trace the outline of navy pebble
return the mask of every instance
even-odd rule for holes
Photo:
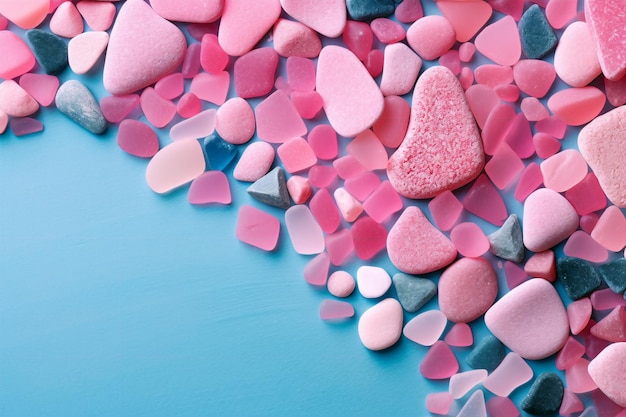
[[[626,290],[626,258],[619,258],[608,263],[601,265],[598,269],[600,276],[611,290],[616,293],[624,293]]]
[[[68,65],[68,51],[66,43],[59,37],[51,33],[37,29],[33,29],[26,32],[26,36],[39,63],[47,74],[54,75],[61,73]]]
[[[469,366],[475,369],[485,369],[490,372],[496,368],[501,363],[505,356],[505,347],[494,335],[487,335],[476,345],[466,358],[466,361]]]

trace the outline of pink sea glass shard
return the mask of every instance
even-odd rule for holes
[[[532,122],[541,120],[549,117],[549,113],[546,107],[535,97],[524,97],[521,102],[521,109],[527,120]]]
[[[525,159],[534,155],[535,151],[532,139],[532,133],[530,125],[523,113],[517,113],[504,139],[505,141],[520,158]]]
[[[465,222],[457,225],[451,230],[450,239],[460,254],[464,256],[473,258],[481,256],[489,250],[490,245],[489,241],[479,226],[471,222]]]
[[[482,135],[483,146],[484,150],[487,155],[493,155],[498,149],[505,139],[512,126],[516,116],[515,109],[510,105],[501,102],[500,104],[496,105],[488,116],[484,124]]]
[[[326,250],[329,256],[331,263],[336,266],[342,265],[350,256],[354,250],[353,238],[350,229],[343,229],[335,233],[325,236],[325,242]]]
[[[467,63],[471,61],[476,51],[475,45],[471,42],[463,42],[459,47],[458,54],[459,52],[459,58],[461,62]]]
[[[337,171],[338,175],[343,179],[347,179],[355,177],[366,171],[365,167],[355,158],[351,155],[347,155],[342,157],[338,158],[333,161],[333,165]]]
[[[302,91],[300,92],[313,91],[315,88],[316,71],[315,62],[309,59],[303,57],[293,56],[286,59],[286,71],[289,88],[293,91]]]
[[[589,322],[592,312],[592,305],[590,299],[585,297],[575,301],[568,305],[567,310],[568,319],[571,331],[573,335],[577,335],[583,331]]]
[[[428,203],[428,207],[436,224],[441,230],[446,231],[450,230],[458,220],[463,210],[463,206],[461,203],[452,192],[448,190],[443,192],[434,198]]]
[[[447,324],[447,317],[439,310],[430,310],[419,314],[406,323],[403,329],[403,335],[410,340],[423,346],[432,346],[441,336]]]
[[[521,54],[521,44],[516,22],[511,16],[506,16],[484,28],[477,36],[474,43],[478,51],[496,63],[502,65],[515,65],[520,58]]]
[[[208,32],[202,38],[200,50],[200,64],[205,71],[212,74],[218,74],[226,69],[229,62],[229,57],[220,46],[217,36]]]
[[[315,193],[310,200],[309,205],[311,212],[317,221],[322,230],[326,233],[332,233],[336,231],[340,224],[341,220],[341,216],[332,196],[326,188],[322,188]]]
[[[623,294],[613,292],[609,287],[605,289],[597,290],[592,293],[590,297],[593,309],[602,311],[603,310],[611,310],[618,306],[626,306],[626,299],[624,299]]]
[[[369,260],[375,256],[386,247],[386,242],[388,233],[384,226],[369,217],[365,216],[356,220],[351,228],[355,252],[360,259],[365,260]]]
[[[620,209],[615,206],[609,206],[602,214],[599,219],[591,234],[591,237],[605,248],[613,252],[621,251],[626,245],[626,219]]]
[[[35,66],[36,62],[35,57],[26,43],[16,34],[10,31],[0,30],[0,56],[6,57],[0,63],[0,78],[8,79],[12,79],[28,72]]]
[[[485,64],[477,67],[474,71],[475,80],[479,84],[483,84],[493,88],[499,85],[505,85],[511,83],[513,80],[513,67],[490,64]]]
[[[115,6],[112,2],[100,1],[82,0],[76,3],[76,7],[90,28],[94,31],[106,31],[111,27],[117,10]]]
[[[458,362],[454,354],[448,345],[444,342],[439,340],[432,345],[424,357],[419,368],[420,372],[425,378],[437,380],[450,378],[452,375],[456,374],[459,368]]]
[[[230,204],[232,201],[231,193],[228,179],[222,171],[215,170],[205,172],[197,178],[191,183],[188,195],[188,201],[192,204],[198,205],[203,204],[217,203],[222,204]]]
[[[44,74],[28,73],[22,75],[20,78],[19,83],[21,87],[43,106],[48,106],[53,102],[60,84],[59,80],[56,76]]]
[[[618,107],[626,104],[626,77],[623,77],[615,81],[605,78],[604,83],[606,96],[609,103],[615,107]]]
[[[506,278],[507,286],[510,290],[518,286],[524,282],[528,280],[528,276],[525,270],[521,268],[516,264],[510,261],[506,261],[504,264],[504,269]]]
[[[149,158],[155,155],[158,151],[160,147],[158,138],[152,127],[140,121],[132,119],[126,119],[120,123],[117,136],[117,142],[119,147],[126,152],[137,157]]]
[[[502,13],[513,17],[515,21],[519,21],[523,13],[524,8],[525,0],[488,0],[488,2],[493,8],[493,9]]]
[[[373,131],[383,145],[389,148],[395,149],[401,144],[406,134],[409,122],[411,108],[407,101],[401,97],[397,96],[388,96],[384,98],[384,108],[382,113],[378,120],[373,125]]]
[[[532,277],[545,279],[551,282],[555,282],[556,276],[555,255],[553,251],[549,250],[536,253],[527,260],[524,266],[524,271]]]
[[[235,233],[238,239],[247,244],[257,247],[266,251],[270,251],[274,250],[277,244],[280,230],[280,223],[278,219],[271,215],[254,207],[247,205],[241,205],[239,212],[238,219]]]
[[[189,90],[202,100],[210,102],[219,105],[224,104],[227,96],[230,83],[230,76],[228,72],[224,71],[217,74],[201,73],[198,74],[193,77]]]
[[[492,8],[488,3],[481,1],[467,1],[463,2],[451,1],[438,1],[437,4],[442,13],[450,22],[455,30],[457,42],[465,42],[470,40],[482,27],[488,21],[492,14]]]
[[[312,193],[311,185],[308,179],[297,175],[292,175],[287,181],[287,188],[290,195],[295,204],[302,204],[308,200]]]
[[[39,25],[45,18],[50,8],[50,0],[31,0],[20,2],[6,1],[0,2],[0,14],[7,18],[7,19],[23,29],[31,29]]]
[[[607,261],[609,256],[607,249],[594,240],[585,231],[577,230],[568,239],[563,249],[565,254],[568,256],[584,259],[591,262],[599,263]]]
[[[304,136],[307,132],[307,128],[299,114],[287,95],[279,90],[273,93],[256,106],[255,110],[255,114],[257,126],[257,134],[260,139],[270,143],[282,143],[295,137]]]
[[[609,80],[617,80],[623,77],[626,73],[626,64],[623,59],[626,53],[626,17],[620,4],[605,0],[589,0],[584,3],[585,9],[585,17],[597,46],[598,58],[604,74]]]
[[[42,131],[44,129],[44,125],[38,120],[30,117],[20,117],[18,118],[12,118],[10,122],[10,127],[13,133],[16,137],[20,137],[25,135]]]
[[[363,207],[360,202],[349,193],[345,188],[339,187],[334,192],[334,197],[340,212],[345,221],[352,222],[356,220],[360,215],[363,211]]]
[[[200,70],[201,62],[201,44],[193,43],[189,45],[185,54],[181,69],[182,74],[185,79],[192,78],[198,74]]]
[[[424,16],[423,9],[420,0],[403,0],[396,8],[395,12],[395,16],[399,22],[404,23],[412,23]]]
[[[253,50],[240,57],[235,61],[234,68],[234,80],[235,90],[238,96],[244,98],[251,98],[264,96],[272,90],[274,84],[275,74],[277,68],[279,57],[276,51],[270,47],[265,47]]]
[[[322,287],[326,285],[329,274],[330,262],[328,254],[323,251],[311,259],[304,267],[303,274],[306,282],[311,285]]]
[[[446,336],[444,340],[449,346],[458,347],[468,347],[473,345],[473,336],[471,328],[467,323],[455,323],[449,331]]]
[[[584,405],[577,395],[566,388],[564,392],[563,398],[561,406],[559,410],[559,414],[563,416],[569,416],[580,412],[584,410]]]
[[[573,365],[580,358],[585,354],[585,347],[581,343],[571,336],[569,336],[566,342],[563,347],[559,352],[556,358],[555,366],[560,370],[565,370]]]
[[[543,184],[543,178],[540,167],[537,163],[531,162],[521,173],[514,195],[519,202],[523,202],[529,195]]]
[[[165,193],[185,184],[196,178],[205,171],[206,165],[203,151],[201,146],[197,140],[185,140],[171,143],[157,152],[147,165],[146,172],[146,179],[148,184],[152,190],[158,193]]]
[[[363,203],[363,208],[371,218],[380,223],[381,223],[387,219],[393,214],[402,209],[403,205],[402,199],[392,186],[389,181],[385,180],[377,187]]]
[[[447,415],[454,400],[454,399],[449,392],[440,392],[436,393],[429,393],[426,397],[426,409],[431,413],[441,415]],[[406,2],[411,0],[403,0]]]
[[[381,179],[377,175],[370,171],[364,171],[357,175],[346,179],[344,184],[347,191],[360,201],[365,201],[370,194],[376,189],[378,188],[381,183]]]
[[[352,20],[348,20],[344,28],[343,35],[343,40],[347,47],[352,52],[362,61],[366,60],[367,55],[372,48],[373,38],[373,33],[370,27],[367,23]]]
[[[283,164],[286,171],[290,173],[296,173],[308,169],[317,163],[317,158],[311,147],[307,141],[300,137],[294,137],[281,144],[277,149],[277,153]]]
[[[396,22],[387,18],[375,18],[370,24],[373,33],[379,41],[385,44],[390,44],[402,41],[406,35],[404,28]]]
[[[457,373],[450,378],[449,391],[455,399],[460,399],[473,388],[480,383],[487,377],[488,373],[487,369],[476,369],[473,370]]]
[[[588,171],[588,167],[586,162],[582,155],[576,149],[567,149],[543,161],[540,166],[543,178],[543,182],[546,187],[558,192],[564,192],[570,189],[584,179]]]
[[[455,75],[459,75],[462,69],[458,51],[456,50],[450,50],[441,56],[438,61],[440,66],[444,66],[451,70]]]
[[[535,128],[537,132],[549,134],[561,140],[564,137],[567,127],[565,123],[558,118],[554,116],[550,116],[539,121],[535,124]]]
[[[581,215],[580,218],[580,228],[584,231],[590,234],[592,233],[593,229],[597,223],[599,218],[598,214],[592,213],[588,213],[590,214]]]
[[[320,308],[320,318],[323,320],[334,320],[345,319],[353,317],[355,313],[353,306],[350,303],[337,300],[327,299],[322,301]]]
[[[158,94],[152,87],[147,87],[142,93],[140,97],[140,103],[143,113],[151,124],[158,128],[163,128],[170,122],[171,122],[176,114],[176,105],[170,101],[165,99]]]
[[[376,136],[371,130],[367,129],[358,135],[347,145],[346,150],[349,154],[353,156],[368,170],[377,170],[387,168],[387,162],[388,158],[387,153],[382,144]]]
[[[539,157],[543,159],[547,159],[557,154],[561,147],[560,141],[550,135],[544,133],[538,132],[533,137],[533,144],[536,152]]]
[[[323,101],[320,95],[315,91],[309,91],[305,92],[293,91],[291,94],[291,100],[299,114],[304,119],[313,119],[319,114],[323,107]]]
[[[513,181],[524,169],[524,164],[516,153],[505,143],[501,143],[498,147],[493,156],[486,164],[484,170],[496,187],[502,190],[508,187]]]
[[[172,100],[183,94],[184,90],[184,79],[182,73],[174,73],[160,79],[154,86],[155,91],[162,97],[168,100]]]
[[[203,23],[190,23],[187,28],[189,35],[197,41],[201,42],[204,35],[207,34],[217,35],[219,28],[219,21],[213,21],[215,22]]]
[[[498,366],[483,382],[483,386],[490,391],[495,394],[502,397],[506,397],[518,387],[531,380],[533,376],[533,369],[528,365],[524,359],[514,352],[509,352]]]
[[[185,118],[189,118],[194,116],[198,114],[202,109],[202,104],[199,98],[195,94],[191,93],[186,93],[178,100],[177,105],[177,112],[181,117]]]
[[[588,370],[589,361],[584,358],[578,358],[566,371],[566,383],[569,390],[573,393],[579,394],[589,392],[597,388],[596,384],[589,375]]]
[[[132,95],[116,96],[107,96],[102,98],[99,105],[106,120],[112,123],[118,123],[125,119],[140,103],[140,97],[136,94],[130,94]]]
[[[311,184],[315,187],[320,188],[325,188],[331,186],[337,178],[337,174],[335,168],[331,166],[319,165],[315,165],[310,168],[309,173],[309,180]]]
[[[486,408],[489,416],[508,417],[519,417],[520,413],[512,400],[506,397],[501,397],[495,396],[486,401]]]
[[[520,96],[520,89],[516,85],[510,84],[501,84],[493,88],[498,96],[504,101],[512,103],[517,102]]]
[[[595,118],[601,111],[606,101],[606,97],[600,89],[592,86],[564,89],[552,95],[548,101],[548,107],[554,114],[557,117],[567,124],[573,126],[579,126],[589,122]]]
[[[596,408],[599,417],[623,417],[626,413],[626,409],[622,406],[626,406],[626,404],[619,405],[615,402],[599,389],[592,391],[591,395],[593,403]]]
[[[324,240],[323,231],[315,219],[308,207],[304,205],[295,205],[286,210],[285,215],[285,223],[294,249],[297,253],[305,255],[316,254],[321,253],[324,249]]]
[[[379,49],[372,49],[368,54],[366,59],[363,63],[368,72],[372,78],[377,78],[382,73],[384,66],[384,52]]]
[[[611,312],[597,323],[590,328],[590,333],[597,338],[611,342],[626,342],[626,311],[622,305],[613,308]]]
[[[465,209],[471,213],[497,226],[501,226],[509,215],[501,195],[489,180],[486,175],[481,174],[471,187],[463,199],[462,203]]]
[[[500,104],[500,100],[495,91],[491,88],[485,85],[476,84],[469,87],[465,93],[467,101],[479,127],[484,130],[485,124],[490,114],[495,107]]]
[[[338,154],[338,148],[337,135],[330,125],[321,124],[314,127],[308,134],[307,139],[317,158],[324,160],[332,160],[336,158]]]
[[[170,138],[174,141],[189,139],[198,139],[203,138],[212,134],[215,128],[216,110],[214,109],[208,109],[188,119],[182,121],[174,125],[170,130]]]

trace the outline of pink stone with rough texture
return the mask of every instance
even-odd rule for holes
[[[245,243],[267,251],[271,251],[275,249],[278,240],[280,229],[280,223],[278,219],[271,215],[254,207],[247,205],[242,205],[239,210],[238,220],[235,233],[238,239]]]
[[[524,266],[524,271],[532,277],[545,279],[551,282],[555,282],[556,276],[555,255],[553,251],[549,250],[536,253],[527,260]]]
[[[597,263],[606,262],[609,256],[607,249],[602,246],[597,242],[588,234],[581,230],[576,230],[569,238],[565,244],[563,249],[565,255],[578,258]]]
[[[578,358],[566,371],[566,383],[569,390],[573,393],[579,394],[592,391],[598,387],[590,376],[588,371],[589,361],[584,358]]]
[[[626,219],[620,209],[615,206],[610,206],[603,212],[598,221],[591,234],[591,237],[597,242],[607,249],[613,252],[621,251],[626,245]]]
[[[481,1],[467,1],[463,2],[453,1],[437,1],[437,6],[448,20],[455,30],[456,38],[457,42],[465,42],[470,40],[487,22],[492,14],[492,8],[488,3]]]
[[[520,355],[514,352],[509,352],[500,364],[483,382],[484,387],[493,393],[501,397],[506,397],[518,387],[532,379],[533,375],[533,370]]]
[[[327,287],[330,293],[335,296],[343,298],[351,295],[355,288],[356,284],[354,279],[352,275],[345,271],[340,270],[332,273],[329,277],[327,283]]]
[[[382,144],[376,136],[370,129],[366,129],[355,137],[346,147],[346,152],[351,155],[368,170],[381,170],[386,168],[388,162],[387,153]]]
[[[22,29],[32,29],[39,25],[45,18],[50,8],[50,0],[32,0],[16,2],[7,0],[0,2],[0,15],[2,15]]]
[[[363,260],[369,260],[385,249],[388,235],[386,228],[369,217],[363,216],[355,221],[351,229],[353,238],[354,250],[358,257]]]
[[[459,253],[464,256],[473,258],[481,256],[489,250],[490,245],[487,238],[478,225],[471,222],[465,222],[457,225],[453,228],[450,234],[450,238]]]
[[[383,18],[375,18],[370,24],[373,33],[380,42],[386,44],[390,44],[402,41],[406,35],[404,28],[399,24],[391,19]]]
[[[184,76],[180,73],[174,73],[160,79],[155,85],[154,88],[157,93],[165,99],[172,100],[178,97],[183,94],[185,85],[184,84]]]
[[[550,89],[554,82],[557,74],[553,65],[543,60],[529,59],[524,59],[516,63],[513,68],[513,77],[515,82],[522,92],[536,98],[541,98],[545,96]]]
[[[436,15],[423,16],[409,27],[406,35],[409,46],[421,57],[426,60],[433,60],[438,58],[451,49],[455,42],[456,38],[455,31],[452,25],[445,17]]]
[[[103,31],[99,32],[87,32],[79,34],[71,39],[68,44],[68,59],[69,65],[73,72],[77,74],[84,74],[91,70],[97,63],[107,47],[109,40],[109,34]]]
[[[200,73],[193,77],[189,90],[202,100],[210,102],[221,106],[226,100],[230,83],[230,74],[225,71],[216,74]]]
[[[507,417],[519,417],[520,413],[516,406],[509,398],[505,397],[500,397],[496,396],[489,399],[486,403],[486,407],[487,411],[490,416]]]
[[[88,26],[94,31],[106,31],[111,27],[117,11],[115,6],[112,2],[98,1],[82,0],[75,4],[77,9],[85,20]]]
[[[479,127],[483,129],[488,118],[493,109],[501,102],[495,91],[487,86],[477,84],[469,87],[465,93],[467,101]]]
[[[359,201],[355,198],[343,187],[338,187],[334,192],[334,198],[337,205],[341,214],[345,221],[350,222],[354,222],[363,211],[363,207]]]
[[[25,117],[33,114],[39,110],[39,105],[36,100],[14,81],[12,80],[5,80],[0,85],[0,110],[4,111],[8,116],[15,117]]]
[[[490,64],[485,64],[477,67],[474,71],[475,80],[479,84],[483,84],[493,88],[499,85],[508,84],[513,81],[513,67]]]
[[[337,134],[331,126],[323,124],[314,127],[308,134],[307,139],[317,158],[324,160],[332,160],[336,158],[338,154],[338,149]]]
[[[392,281],[390,276],[383,268],[372,266],[362,265],[357,271],[357,286],[360,294],[366,298],[377,298],[383,296],[391,286]]]
[[[570,189],[581,181],[586,177],[588,170],[587,163],[579,152],[574,149],[567,149],[552,156],[541,163],[540,166],[542,173],[544,185],[548,188],[558,192],[563,192]]]
[[[434,198],[427,204],[435,223],[441,230],[446,231],[450,230],[458,220],[463,210],[463,206],[461,203],[451,191],[445,191]]]
[[[160,147],[158,137],[152,128],[148,125],[140,121],[132,119],[126,119],[120,123],[117,136],[117,142],[119,147],[126,152],[137,157],[149,158],[155,155],[158,151]]]
[[[393,188],[389,182],[385,180],[377,187],[363,203],[363,208],[371,218],[380,223],[386,220],[393,214],[397,212],[403,208],[403,204],[402,200],[398,194]]]
[[[313,58],[318,56],[321,50],[322,46],[320,39],[316,32],[301,23],[285,19],[279,19],[274,26],[273,33],[273,44],[274,48],[278,54],[284,57],[290,57],[295,56],[309,58]]]
[[[432,345],[424,357],[419,368],[420,372],[425,378],[434,380],[447,379],[456,374],[459,368],[458,362],[454,354],[448,345],[444,342],[439,340]]]
[[[295,137],[304,136],[307,132],[307,128],[290,99],[284,92],[277,90],[256,106],[255,111],[257,134],[259,138],[267,142],[274,143],[282,143]]]
[[[360,201],[364,201],[381,183],[380,177],[371,171],[364,171],[359,174],[346,179],[344,184],[347,191],[349,192]]]
[[[461,398],[477,385],[483,381],[488,375],[488,371],[484,369],[477,369],[458,373],[450,377],[449,391],[456,400]]]
[[[286,141],[277,148],[277,153],[286,171],[292,173],[303,171],[311,167],[317,163],[317,158],[311,147],[307,141],[300,137],[296,137]]]
[[[611,342],[626,342],[626,311],[623,306],[618,305],[605,317],[603,318],[590,328],[590,333],[597,338]]]
[[[540,167],[537,163],[531,162],[522,172],[519,178],[514,195],[517,201],[522,202],[543,183],[543,179]]]
[[[359,337],[363,345],[367,348],[374,351],[383,350],[392,346],[400,339],[402,330],[403,318],[403,311],[399,302],[393,298],[387,298],[367,310],[361,315],[358,325],[358,331]]]
[[[323,251],[325,246],[323,232],[313,215],[307,206],[303,205],[295,205],[287,209],[285,213],[285,222],[291,241],[293,247],[296,252],[304,255],[317,254]]]
[[[521,43],[519,34],[515,20],[510,16],[506,16],[484,28],[477,36],[474,43],[478,51],[496,63],[502,65],[515,65],[520,58],[521,54]]]
[[[446,392],[439,392],[437,393],[429,393],[426,397],[426,408],[430,413],[442,415],[447,415],[454,400],[454,399],[450,393]],[[404,3],[412,0],[404,0],[403,4]]]
[[[609,346],[605,349],[593,360],[589,364],[588,372],[590,376],[604,394],[621,407],[626,407],[626,392],[623,388],[626,384],[626,343],[615,343]]]
[[[524,164],[516,153],[512,150],[510,146],[505,143],[501,143],[498,147],[493,156],[486,164],[484,170],[496,187],[502,190],[508,187],[524,169]]]
[[[598,58],[596,47],[587,23],[583,22],[574,22],[566,28],[561,37],[555,51],[554,62],[554,68],[561,79],[573,87],[582,87],[587,85],[597,77],[602,72]]]
[[[374,133],[383,145],[389,148],[395,149],[401,144],[406,134],[408,127],[411,112],[411,108],[407,101],[401,97],[395,96],[388,96],[384,98],[384,109],[378,120],[374,123],[372,128]]]
[[[623,294],[613,292],[610,288],[604,288],[606,289],[597,290],[592,293],[590,297],[593,309],[598,310],[611,310],[618,306],[626,306],[626,299],[624,299]]]
[[[523,234],[524,245],[530,250],[534,252],[540,252],[552,247],[568,237],[577,229],[579,221],[578,215],[573,207],[563,196],[556,192],[546,188],[542,188],[532,193],[526,200],[524,205],[523,224],[524,236]]]
[[[287,181],[287,188],[290,195],[295,204],[302,204],[308,200],[312,193],[311,185],[308,179],[304,177],[293,175]]]
[[[149,122],[158,128],[162,128],[172,121],[176,113],[176,105],[170,101],[163,98],[151,87],[147,87],[142,93],[140,97],[140,105],[143,112]]]
[[[50,19],[49,26],[51,32],[59,36],[67,38],[72,38],[82,33],[84,29],[82,17],[73,2],[63,2],[56,10]]]
[[[432,346],[440,337],[442,335],[447,323],[447,318],[440,310],[431,310],[419,314],[410,320],[403,328],[403,335],[410,340],[423,346]]]
[[[335,203],[333,198],[330,193],[325,187],[317,191],[312,197],[309,203],[310,210],[319,225],[324,232],[328,234],[335,232],[339,226],[341,221],[341,217],[337,206]]]
[[[589,122],[595,118],[601,111],[606,101],[606,97],[602,91],[595,87],[591,86],[586,87],[565,89],[558,92],[551,96],[547,103],[549,108],[554,114],[557,117],[567,124],[573,126],[579,126]]]
[[[189,139],[200,139],[208,136],[212,134],[215,126],[216,109],[208,109],[188,119],[182,121],[174,125],[170,130],[170,137],[173,141]]]
[[[237,95],[242,98],[251,98],[264,96],[272,90],[274,84],[275,74],[277,68],[279,57],[274,48],[267,47],[252,50],[240,57],[235,61],[233,74],[235,89]]]
[[[363,22],[348,20],[344,29],[343,36],[343,40],[347,48],[361,61],[365,61],[369,52],[371,51],[373,42],[373,33],[369,25]]]
[[[521,109],[527,120],[532,121],[538,121],[546,118],[550,115],[547,109],[536,97],[524,97],[521,102]]]
[[[354,251],[354,247],[352,233],[350,229],[341,229],[341,230],[325,237],[326,250],[329,256],[331,263],[336,266],[340,266],[350,258]]]
[[[446,336],[444,340],[448,345],[456,347],[468,347],[473,345],[473,336],[471,328],[468,324],[464,323],[455,323],[449,331]]]
[[[467,211],[497,226],[501,226],[508,216],[507,208],[501,195],[493,185],[486,175],[481,174],[466,194],[462,201],[463,206]]]
[[[345,319],[353,317],[355,313],[353,306],[350,303],[331,299],[327,299],[322,301],[320,308],[320,318],[323,320],[332,320]]]
[[[216,130],[222,139],[233,144],[242,144],[248,142],[254,134],[255,128],[255,117],[251,106],[242,98],[235,97],[228,100],[217,110],[216,117]]]
[[[217,170],[207,171],[191,182],[187,200],[192,204],[197,204],[197,205],[214,203],[225,204],[230,204],[232,200],[230,188],[227,177],[222,171]]]
[[[326,286],[330,265],[329,257],[327,253],[322,252],[310,260],[304,267],[303,274],[306,282],[311,285],[321,287]]]
[[[29,47],[19,36],[12,32],[4,30],[0,30],[0,56],[6,57],[0,63],[0,78],[9,79],[15,78],[30,71],[36,65],[36,59]]]
[[[626,15],[621,4],[613,2],[609,0],[588,0],[584,2],[585,12],[585,17],[597,48],[598,57],[602,71],[606,77],[611,80],[617,80],[623,77],[626,73]]]
[[[332,38],[339,37],[342,33],[346,24],[346,7],[345,0],[324,0],[320,1],[282,0],[280,2],[284,11],[296,20],[308,26],[323,35]]]
[[[199,98],[195,94],[191,93],[185,93],[178,101],[176,105],[177,112],[181,117],[185,118],[189,118],[194,116],[198,114],[202,109],[202,104]]]
[[[269,144],[265,142],[253,142],[245,149],[235,167],[233,173],[234,178],[240,181],[252,182],[256,181],[265,175],[269,170],[273,162],[275,155],[274,148]]]
[[[150,0],[150,4],[159,15],[168,20],[193,23],[204,23],[216,21],[220,16],[224,6],[225,0],[211,0],[207,1],[203,0]]]
[[[384,62],[381,82],[380,85],[381,92],[386,96],[392,95],[399,96],[406,94],[413,89],[423,62],[409,47],[402,43],[396,43],[391,45],[386,46],[384,52]]]
[[[312,186],[319,188],[325,188],[330,186],[336,181],[337,175],[335,168],[331,166],[317,165],[313,165],[309,171],[309,179]]]
[[[224,71],[229,62],[229,57],[219,44],[217,36],[208,32],[202,38],[200,49],[200,64],[205,71],[212,74],[217,74]]]
[[[387,239],[387,248],[390,260],[399,270],[411,274],[419,274],[431,272],[442,268],[450,264],[456,258],[457,252],[451,241],[431,224],[420,209],[414,205],[405,209],[389,232]]]
[[[281,5],[279,0],[262,0],[251,2],[244,0],[230,0],[225,2],[218,31],[218,39],[222,48],[228,55],[235,56],[241,56],[252,50],[257,43],[261,40],[279,18],[281,11]]]
[[[43,106],[49,106],[53,102],[60,84],[59,80],[56,76],[45,74],[28,73],[21,76],[19,80],[19,83],[21,87]]]
[[[585,297],[571,303],[567,308],[567,314],[572,335],[577,335],[585,329],[591,317],[592,311],[592,305],[590,299]]]
[[[149,162],[146,169],[146,179],[148,184],[152,190],[158,193],[165,193],[185,184],[200,176],[204,172],[206,167],[204,155],[202,148],[198,141],[194,140],[184,140],[182,141],[174,142],[159,150]]]

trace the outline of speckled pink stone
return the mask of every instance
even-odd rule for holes
[[[597,355],[589,364],[588,371],[590,376],[603,393],[613,401],[622,407],[626,407],[626,392],[623,387],[626,386],[626,342],[621,342],[610,345]]]
[[[234,178],[240,181],[253,182],[264,176],[269,170],[274,160],[275,154],[275,150],[270,144],[263,142],[253,142],[245,149],[233,171]]]
[[[626,15],[624,12],[623,5],[609,0],[588,0],[584,2],[585,10],[585,18],[589,26],[592,36],[596,43],[599,61],[603,72],[606,77],[611,80],[617,80],[623,77],[626,73]]]
[[[193,23],[203,23],[212,22],[218,19],[221,15],[225,0],[150,0],[150,4],[157,13],[165,19],[169,20]]]
[[[274,48],[278,54],[284,57],[298,56],[308,58],[313,58],[318,56],[321,50],[322,46],[320,39],[316,32],[301,23],[285,19],[279,19],[274,26],[273,35],[273,44]]]
[[[542,188],[529,195],[524,204],[523,223],[524,236],[523,234],[524,245],[530,250],[534,252],[540,252],[549,249],[568,237],[577,229],[579,221],[578,215],[573,207],[563,196],[556,192],[546,188]]]
[[[235,97],[228,100],[217,110],[216,117],[216,130],[222,139],[233,144],[242,144],[248,142],[254,134],[255,128],[255,117],[251,106],[242,98]]]
[[[387,298],[367,310],[361,315],[358,325],[358,333],[361,341],[366,348],[376,351],[385,349],[395,344],[400,338],[402,333],[403,317],[403,311],[399,302],[393,298]]]
[[[484,387],[495,394],[501,397],[506,397],[518,387],[532,379],[533,375],[533,370],[524,359],[514,352],[509,352],[500,364],[483,382]]]
[[[386,46],[384,52],[384,63],[382,77],[380,87],[382,93],[386,96],[393,95],[399,96],[409,93],[414,86],[420,69],[422,65],[422,61],[409,47],[402,43],[396,43],[391,45]]]

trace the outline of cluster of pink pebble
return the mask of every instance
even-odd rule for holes
[[[51,106],[62,90],[57,75],[37,73],[36,58],[27,44],[10,29],[9,22],[25,29],[37,28],[49,14],[48,31],[67,40],[67,63],[74,74],[94,72],[106,51],[101,77],[110,95],[80,114],[63,112],[88,129],[90,111],[117,125],[118,147],[132,155],[148,159],[145,177],[150,188],[160,194],[190,184],[188,197],[191,204],[231,204],[229,179],[223,171],[243,148],[232,169],[235,180],[252,183],[248,191],[255,200],[284,209],[284,219],[248,203],[240,206],[235,234],[241,241],[267,251],[275,250],[283,225],[296,254],[314,255],[303,271],[305,281],[336,296],[323,301],[319,311],[323,320],[347,319],[357,314],[351,303],[341,300],[357,289],[360,295],[377,303],[359,315],[358,332],[363,345],[372,351],[390,348],[402,337],[429,348],[419,367],[427,379],[449,379],[449,392],[428,394],[425,407],[434,414],[449,414],[453,403],[480,385],[495,395],[485,402],[483,390],[474,390],[456,416],[519,416],[517,407],[506,397],[534,377],[528,362],[556,355],[556,368],[565,371],[566,387],[558,406],[561,415],[626,417],[626,303],[622,292],[596,286],[565,305],[552,283],[558,279],[554,247],[562,242],[565,256],[602,264],[626,247],[626,163],[626,106],[626,17],[618,1],[586,0],[584,14],[577,10],[577,0],[500,0],[436,1],[440,14],[425,16],[419,0],[403,0],[395,9],[395,19],[381,16],[363,21],[350,20],[349,9],[375,7],[371,1],[231,0],[199,1],[129,0],[118,6],[111,2],[30,0],[19,2],[0,1],[0,53],[7,58],[0,65],[0,134],[10,125],[16,137],[44,129],[33,116],[41,106]],[[421,312],[404,324],[405,311],[414,313],[434,295],[426,296],[412,312],[407,309],[395,281],[383,267],[360,265],[355,278],[345,270],[355,257],[372,263],[385,252],[399,272],[416,276],[442,270],[437,284],[439,309]],[[491,332],[511,351],[492,369],[462,371],[453,349],[473,346],[471,322],[482,317]],[[560,149],[568,126],[582,126],[577,149]],[[510,191],[523,207],[522,224],[509,212],[502,194]],[[509,292],[501,298],[495,265],[504,271]],[[474,216],[500,228],[489,236],[468,215]],[[155,129],[167,128],[172,142],[161,148]],[[585,408],[579,394],[591,392],[595,407]],[[409,199],[428,199],[427,214]],[[191,42],[173,21],[185,22]],[[540,59],[554,49],[554,65]],[[558,78],[568,86],[551,94]],[[270,31],[271,46],[257,47]],[[340,38],[344,45],[330,44],[327,38]],[[399,299],[386,296],[395,285]],[[524,262],[524,248],[534,252]],[[556,29],[561,38],[550,45]],[[442,339],[449,321],[455,323]],[[412,104],[402,97],[412,92]]]

